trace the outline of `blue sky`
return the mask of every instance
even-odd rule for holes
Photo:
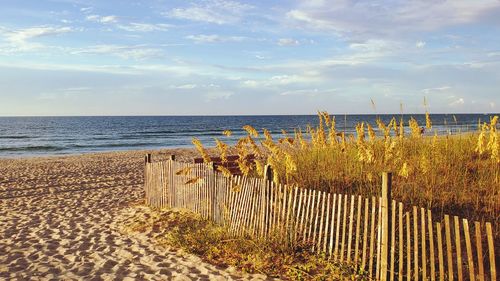
[[[317,0],[301,1],[241,1],[223,0],[183,1],[3,0],[0,11],[0,116],[19,115],[140,115],[233,114],[313,114],[318,110],[326,110],[332,113],[398,113],[402,102],[404,113],[424,112],[423,99],[427,98],[429,111],[436,113],[500,112],[500,0],[378,1]],[[370,98],[377,104],[373,109]]]

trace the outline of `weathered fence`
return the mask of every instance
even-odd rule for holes
[[[204,218],[226,226],[233,235],[250,235],[256,238],[281,237],[286,243],[309,242],[313,252],[325,254],[335,261],[347,263],[366,273],[371,279],[390,280],[496,280],[498,263],[496,253],[491,223],[469,222],[456,216],[445,215],[442,220],[435,218],[430,210],[407,205],[390,199],[391,174],[384,174],[381,198],[331,193],[277,184],[264,179],[239,176],[225,177],[208,165],[182,163],[171,160],[151,163],[150,158],[145,164],[145,183],[146,203],[155,207],[171,207],[187,209],[199,214]]]

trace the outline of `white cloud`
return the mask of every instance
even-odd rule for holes
[[[413,31],[425,31],[434,30],[444,27],[469,23],[481,20],[482,15],[500,7],[500,2],[496,0],[472,1],[465,0],[443,1],[407,1],[403,0],[389,1],[361,1],[333,0],[331,1],[315,1],[314,5],[308,1],[304,1],[286,14],[288,19],[299,28],[308,28],[331,31],[339,35],[358,36],[362,37],[400,35]]]
[[[82,7],[84,8],[80,8],[80,11],[84,13],[87,13],[92,11],[94,9],[91,7]]]
[[[462,98],[459,98],[455,100],[448,104],[452,107],[455,107],[463,105],[465,102],[466,101]]]
[[[316,88],[312,89],[308,89],[294,90],[286,91],[279,94],[282,96],[300,96],[315,97],[322,94],[326,94],[333,93],[337,91],[336,89],[322,90],[320,90]]]
[[[51,36],[55,36],[73,31],[72,27],[63,27],[41,26],[33,27],[21,29],[13,30],[9,30],[4,28],[0,28],[0,37],[9,44],[3,51],[7,49],[11,50],[9,52],[25,51],[29,51],[41,48],[45,45],[34,42],[30,42],[30,40],[41,37]]]
[[[259,60],[263,60],[270,59],[270,57],[257,54],[256,53],[255,58],[257,58]]]
[[[209,92],[204,94],[205,100],[208,102],[214,101],[215,100],[228,99],[235,94],[233,92],[225,91],[215,91],[213,92]]]
[[[184,38],[189,39],[197,43],[208,43],[227,42],[240,42],[246,39],[246,37],[235,36],[227,37],[223,37],[215,34],[209,35],[199,34],[201,35],[189,35]]]
[[[426,43],[427,42],[421,41],[417,41],[419,42],[416,42],[415,46],[418,48],[422,48],[425,47]]]
[[[295,95],[304,96],[316,96],[318,93],[318,89],[307,89],[305,90],[298,90],[286,91],[279,94],[282,96],[291,96]]]
[[[452,88],[449,86],[442,86],[440,87],[430,88],[422,89],[421,92],[425,94],[428,94],[436,92],[442,92],[450,90]]]
[[[352,50],[356,51],[363,54],[372,53],[370,54],[376,53],[387,52],[387,51],[391,52],[395,50],[393,49],[399,48],[398,44],[396,42],[392,41],[377,39],[370,39],[365,41],[359,42],[354,42],[349,44],[349,48]]]
[[[177,19],[195,21],[219,24],[237,23],[243,17],[244,13],[253,8],[251,5],[228,0],[207,0],[193,3],[188,7],[184,8],[176,8],[162,14],[168,17]]]
[[[282,38],[278,40],[277,44],[280,46],[295,46],[300,44],[301,43],[297,40],[290,38]]]
[[[300,75],[292,74],[294,75],[274,75],[267,79],[257,80],[246,80],[241,83],[242,87],[252,88],[269,87],[279,87],[294,84],[303,84],[314,83],[322,81],[322,77],[321,77],[316,73],[307,72]]]
[[[86,17],[86,20],[93,22],[103,23],[106,24],[110,23],[114,23],[118,22],[118,17],[114,15],[105,16],[95,15],[90,15]]]
[[[156,74],[160,73],[162,75],[168,74],[173,77],[181,76],[184,77],[191,77],[196,74],[202,73],[202,69],[195,69],[189,66],[177,65],[153,64],[146,64],[142,63],[133,65],[107,64],[68,64],[27,62],[20,62],[12,63],[0,61],[0,67],[32,70],[51,71],[68,71],[81,72],[100,73],[124,75],[133,75]]]
[[[162,31],[166,31],[172,26],[168,24],[158,24],[138,23],[133,22],[126,25],[117,25],[118,28],[124,30],[131,32],[145,32]]]
[[[99,22],[101,17],[98,15],[88,15],[87,17],[86,15],[86,20],[90,21]]]
[[[118,18],[116,16],[110,15],[111,16],[107,16],[101,17],[100,22],[105,23],[114,23],[118,21]]]
[[[142,60],[144,59],[155,58],[163,56],[163,53],[161,49],[149,47],[144,45],[127,46],[117,45],[96,45],[71,51],[72,54],[89,54],[110,55],[119,57],[125,59]]]
[[[182,85],[174,86],[171,88],[180,89],[194,89],[198,87],[198,85],[194,84],[186,84]]]
[[[42,26],[34,27],[22,29],[11,31],[6,31],[2,32],[6,40],[12,43],[21,43],[25,42],[30,39],[44,36],[55,35],[71,32],[73,28],[67,27],[58,27]]]

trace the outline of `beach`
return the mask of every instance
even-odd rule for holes
[[[148,212],[140,207],[143,197],[143,173],[144,155],[150,151],[126,151],[66,156],[8,159],[0,159],[0,279],[9,280],[209,280],[265,280],[266,276],[245,274],[232,269],[218,268],[203,262],[200,258],[172,249],[164,248],[154,243],[153,238],[149,233],[133,234],[123,232],[123,225],[128,219],[138,217],[137,212]],[[166,158],[175,153],[177,159],[187,161],[196,155],[195,151],[188,149],[153,151],[154,159]]]

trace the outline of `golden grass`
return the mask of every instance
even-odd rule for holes
[[[274,140],[267,130],[263,129],[263,137],[257,145],[259,133],[251,126],[243,127],[249,134],[239,140],[233,149],[243,158],[252,153],[257,156],[256,165],[243,161],[239,165],[245,175],[262,176],[262,167],[266,164],[271,164],[274,171],[274,181],[302,187],[339,193],[358,194],[368,196],[379,194],[381,183],[380,175],[384,171],[393,172],[393,199],[404,202],[408,206],[418,206],[432,209],[437,215],[444,214],[457,215],[474,220],[492,222],[499,233],[500,193],[500,173],[499,138],[497,129],[498,115],[486,123],[482,123],[477,132],[465,134],[427,137],[423,136],[420,124],[413,118],[407,121],[393,118],[388,125],[379,120],[373,125],[365,122],[359,123],[356,127],[356,134],[347,135],[335,129],[335,119],[325,112],[319,112],[318,117],[319,121],[316,127],[307,127],[304,133],[299,127],[292,135],[283,131],[281,138]],[[426,130],[432,130],[432,121],[426,112]],[[195,142],[202,153],[206,153],[200,142]]]

